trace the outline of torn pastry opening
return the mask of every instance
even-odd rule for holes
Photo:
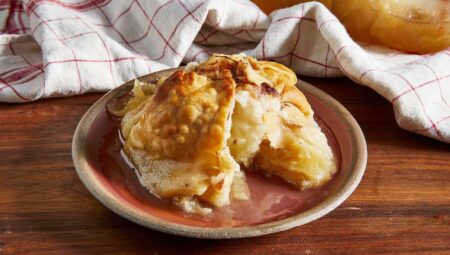
[[[227,55],[215,54],[202,63],[191,63],[167,77],[161,77],[157,82],[147,83],[136,80],[130,97],[121,109],[110,109],[110,113],[121,117],[121,133],[124,139],[123,151],[134,165],[140,183],[155,195],[161,198],[171,199],[186,212],[198,214],[208,214],[216,207],[224,207],[236,200],[246,200],[251,198],[244,171],[259,171],[266,174],[279,176],[287,182],[301,190],[320,186],[329,181],[336,170],[335,158],[325,136],[313,118],[313,112],[303,93],[296,87],[297,77],[289,68],[277,63],[266,61],[259,61],[244,55]]]

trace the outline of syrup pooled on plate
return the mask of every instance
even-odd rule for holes
[[[186,225],[202,227],[246,226],[276,221],[305,211],[313,207],[322,201],[338,187],[337,179],[340,174],[341,156],[335,137],[328,127],[323,123],[317,115],[315,117],[317,122],[326,136],[335,156],[338,168],[333,179],[321,187],[302,191],[280,179],[276,177],[268,177],[255,171],[245,171],[246,178],[250,193],[250,200],[234,200],[227,206],[212,209],[212,213],[203,216],[195,214],[186,213],[169,199],[162,199],[152,194],[140,184],[133,166],[128,160],[122,150],[123,140],[120,134],[120,119],[113,116],[105,109],[97,117],[90,129],[86,145],[89,161],[95,172],[98,179],[112,192],[124,202],[151,216],[163,219],[175,223]]]
[[[123,108],[115,109],[109,108],[113,115],[121,118],[120,128],[121,134],[124,139],[123,152],[136,169],[136,173],[140,183],[152,193],[161,198],[171,199],[188,213],[207,215],[213,209],[203,204],[218,208],[230,205],[232,201],[250,199],[250,194],[245,177],[244,170],[249,168],[261,173],[280,177],[287,183],[301,190],[318,188],[331,180],[337,168],[333,152],[326,137],[314,119],[314,112],[304,95],[296,86],[297,80],[296,74],[286,66],[275,62],[257,60],[244,54],[232,55],[214,54],[208,60],[198,63],[191,63],[162,77],[154,83],[143,82],[136,80],[129,98]]]
[[[161,202],[159,208],[176,205],[189,215],[190,219],[199,219],[215,226],[235,226],[261,223],[281,219],[299,211],[307,209],[327,195],[326,187],[337,171],[337,160],[330,144],[336,143],[328,138],[319,125],[311,106],[305,96],[298,88],[296,74],[287,67],[275,62],[257,60],[244,54],[234,55],[215,54],[204,62],[188,64],[185,68],[179,68],[152,83],[136,81],[128,97],[111,100],[107,106],[109,113],[121,119],[112,119],[108,125],[116,127],[99,135],[108,134],[101,143],[99,165],[106,170],[114,169],[114,164],[120,166],[119,172],[104,174],[117,183],[125,179],[129,182],[111,186],[132,190],[133,194],[153,200],[157,197]],[[166,204],[168,198],[172,203]]]

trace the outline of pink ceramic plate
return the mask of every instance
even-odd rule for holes
[[[205,217],[185,214],[170,202],[156,198],[140,186],[132,167],[121,154],[121,139],[118,129],[120,120],[110,115],[105,106],[111,101],[127,94],[133,86],[132,80],[106,94],[89,109],[80,121],[74,135],[72,147],[73,162],[80,179],[93,195],[106,206],[123,217],[142,225],[160,231],[179,235],[202,238],[237,238],[264,235],[302,225],[321,217],[337,207],[352,193],[359,183],[366,167],[367,153],[365,138],[356,121],[342,105],[322,91],[300,80],[298,86],[306,96],[315,113],[315,117],[328,139],[338,161],[339,169],[331,182],[318,189],[305,191],[298,191],[276,178],[268,178],[256,173],[246,173],[251,195],[251,200],[239,202],[234,201],[230,207],[214,210],[213,215]],[[171,73],[177,69],[171,69],[141,77],[140,80],[154,80]]]

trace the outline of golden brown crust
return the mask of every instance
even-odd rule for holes
[[[213,81],[207,77],[191,72],[180,70],[170,76],[157,90],[152,99],[152,103],[147,107],[146,112],[139,122],[132,130],[126,146],[145,150],[148,154],[156,159],[162,158],[183,161],[194,160],[198,157],[208,155],[215,157],[216,152],[222,148],[225,143],[224,130],[227,119],[231,109],[235,84],[229,73],[224,71],[220,80]]]
[[[180,70],[167,77],[142,109],[138,108],[138,112],[130,112],[132,116],[124,115],[124,120],[140,119],[132,128],[127,137],[124,150],[136,166],[143,169],[143,173],[140,179],[146,187],[159,196],[164,197],[188,196],[193,197],[197,196],[206,201],[216,206],[222,206],[229,203],[230,191],[235,172],[239,171],[239,165],[234,161],[226,147],[227,130],[231,124],[231,113],[234,106],[235,83],[230,69],[211,67],[214,71],[197,72]],[[128,127],[127,122],[122,122],[122,127]],[[145,157],[141,157],[141,152],[145,152]],[[154,163],[147,164],[148,159]],[[167,169],[156,169],[163,166]]]
[[[303,93],[296,87],[297,79],[296,74],[291,70],[285,66],[281,64],[275,62],[265,61],[257,61],[254,65],[258,66],[257,73],[266,78],[272,82],[272,86],[281,94],[283,103],[289,103],[294,105],[302,111],[306,115],[312,114],[311,107]]]
[[[229,203],[230,196],[243,199],[248,198],[248,189],[238,163],[248,166],[255,163],[261,171],[280,176],[300,188],[310,187],[320,185],[331,176],[333,165],[316,163],[327,157],[321,157],[321,153],[330,155],[324,136],[313,120],[313,112],[303,93],[296,88],[297,77],[290,69],[280,64],[264,61],[241,55],[225,55],[215,54],[206,61],[189,70],[178,70],[164,80],[154,93],[125,115],[122,121],[122,130],[126,140],[124,151],[142,171],[145,186],[161,197],[187,196],[200,199],[216,206],[222,206]],[[240,194],[230,195],[231,189],[240,190]],[[306,138],[310,133],[315,137],[312,142]],[[145,163],[144,157],[150,158],[151,164]]]

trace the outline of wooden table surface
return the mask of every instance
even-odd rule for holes
[[[306,80],[322,89],[343,103],[358,121],[367,139],[369,156],[365,176],[357,189],[347,201],[328,215],[307,225],[283,232],[261,237],[236,240],[198,240],[168,235],[144,228],[117,215],[98,202],[86,189],[77,177],[71,158],[71,141],[75,128],[83,113],[103,94],[92,94],[74,97],[46,100],[25,104],[0,104],[0,254],[96,254],[100,253],[127,254],[167,254],[172,253],[195,254],[405,254],[450,254],[450,146],[446,144],[402,130],[396,124],[391,104],[369,89],[355,84],[347,79],[321,79],[307,78]]]

